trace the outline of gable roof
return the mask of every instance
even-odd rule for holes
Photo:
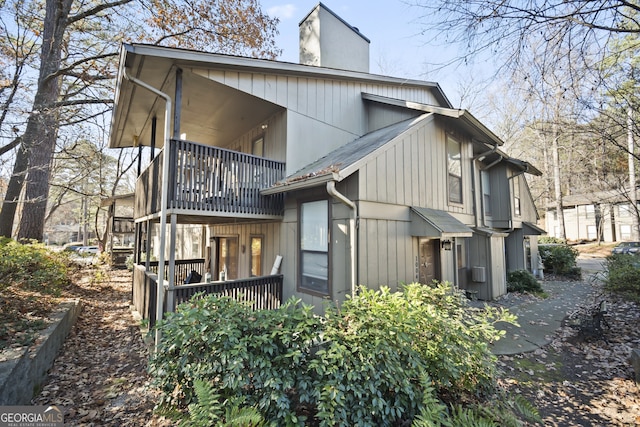
[[[451,105],[438,83],[379,75],[271,60],[228,55],[142,44],[122,44],[112,118],[110,138],[110,148],[117,148],[135,145],[133,135],[140,135],[149,128],[150,110],[154,108],[164,108],[164,103],[158,100],[155,94],[137,87],[126,78],[126,73],[172,96],[175,92],[174,80],[169,77],[178,69],[222,70],[243,73],[259,73],[271,76],[287,76],[307,78],[317,78],[340,81],[354,81],[379,85],[390,85],[428,89],[440,105]],[[277,109],[278,105],[270,105],[265,99],[248,105],[264,105],[262,110]],[[218,100],[217,97],[208,100],[210,104],[208,111],[227,110],[215,104]],[[219,122],[228,124],[234,117],[223,117]],[[198,81],[190,74],[186,74],[195,86]],[[246,117],[256,116],[248,111]],[[213,84],[210,80],[206,84]]]
[[[377,155],[378,150],[386,149],[386,145],[417,126],[426,124],[433,119],[433,114],[424,114],[418,117],[399,122],[366,134],[349,143],[345,144],[287,177],[270,188],[262,191],[262,194],[273,194],[320,185],[329,181],[341,181],[356,171],[373,156]]]

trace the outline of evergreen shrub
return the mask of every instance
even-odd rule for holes
[[[632,254],[614,254],[606,257],[605,268],[605,289],[618,294],[630,300],[640,302],[640,257]]]
[[[516,270],[508,273],[507,276],[507,288],[508,292],[525,292],[535,294],[540,294],[544,292],[540,284],[533,274],[527,270]]]
[[[505,334],[494,327],[495,321],[515,322],[515,317],[501,309],[476,309],[468,306],[466,298],[448,284],[421,285],[416,283],[405,286],[402,292],[391,292],[387,287],[376,291],[360,287],[356,295],[338,306],[327,306],[325,317],[314,315],[312,307],[292,298],[275,311],[253,311],[245,304],[215,295],[199,296],[180,306],[159,323],[162,340],[150,363],[150,371],[163,396],[162,406],[169,411],[178,409],[192,426],[194,419],[218,420],[215,425],[226,425],[224,408],[250,409],[249,414],[259,413],[266,425],[299,426],[386,426],[405,425],[418,418],[428,425],[451,425],[450,403],[487,401],[497,388],[495,357],[488,345]],[[510,399],[500,399],[502,410],[488,411],[486,405],[471,406],[469,417],[490,418],[505,425],[504,404]]]
[[[572,279],[581,279],[581,270],[577,265],[576,259],[579,253],[576,249],[570,246],[562,244],[551,244],[547,245],[539,245],[539,252],[543,262],[545,271],[554,274],[566,277]]]

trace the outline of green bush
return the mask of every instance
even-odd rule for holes
[[[540,294],[544,292],[540,284],[533,274],[527,270],[516,270],[508,273],[507,276],[507,288],[508,292],[526,292],[536,294]]]
[[[227,297],[209,295],[180,305],[174,313],[170,313],[160,324],[162,339],[160,347],[150,361],[150,371],[163,394],[162,404],[182,407],[195,401],[195,380],[204,380],[211,383],[214,393],[224,400],[236,401],[243,398],[247,406],[254,406],[268,419],[278,420],[283,425],[299,425],[294,409],[298,402],[304,403],[312,400],[309,378],[305,374],[311,351],[318,336],[320,319],[314,316],[311,307],[290,299],[277,310],[252,311],[249,306]]]
[[[552,244],[548,245],[539,245],[539,252],[543,262],[545,272],[549,272],[554,274],[563,276],[574,279],[580,279],[581,275],[581,269],[577,267],[576,260],[579,253],[576,249],[570,246],[562,244]]]
[[[49,251],[43,244],[35,243],[23,244],[7,238],[1,238],[0,243],[0,289],[5,288],[11,285],[25,289],[52,295],[59,295],[61,288],[69,283],[66,254]]]
[[[631,300],[640,302],[640,259],[638,256],[629,254],[614,254],[606,257],[605,268],[605,289],[612,292],[617,293]]]
[[[566,240],[561,238],[550,236],[540,236],[538,239],[538,244],[542,245],[549,244],[566,244]]]
[[[424,420],[447,419],[450,411],[444,402],[475,400],[495,390],[495,359],[487,344],[503,335],[492,326],[499,320],[514,321],[514,317],[502,310],[468,308],[466,299],[447,284],[428,285],[412,284],[393,294],[386,288],[374,291],[361,287],[355,297],[348,299],[339,307],[327,308],[326,317],[314,316],[311,307],[291,299],[276,311],[252,311],[245,305],[224,297],[209,295],[183,304],[159,324],[163,339],[150,364],[150,371],[163,394],[162,405],[196,412],[190,419],[224,419],[223,407],[251,408],[258,411],[268,425],[373,426],[390,426],[413,419],[420,413]],[[202,393],[202,384],[207,384],[207,394]]]

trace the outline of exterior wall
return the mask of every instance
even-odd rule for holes
[[[259,73],[240,73],[235,71],[207,69],[191,69],[193,73],[232,87],[283,107],[287,109],[287,151],[285,159],[287,164],[287,173],[292,173],[338,147],[356,139],[369,131],[364,102],[361,96],[362,92],[394,98],[405,99],[420,103],[435,105],[440,105],[429,88],[371,83],[367,81],[343,81],[317,77],[304,77],[281,75],[270,75]]]
[[[600,229],[602,240],[604,242],[610,242],[632,240],[633,217],[628,213],[628,209],[621,209],[620,205],[600,204],[602,205],[578,205],[564,208],[565,230],[567,239],[575,241],[584,240],[595,240],[599,231],[596,217],[600,216],[601,220]],[[555,210],[552,209],[547,211],[545,221],[549,236],[559,237],[559,222],[555,214]]]
[[[264,139],[264,150],[263,157],[273,160],[280,161],[284,161],[286,157],[286,147],[287,117],[285,111],[271,117],[263,124],[254,127],[238,138],[226,144],[223,148],[250,154],[252,153],[252,142],[262,135]],[[262,128],[266,125],[266,129]]]
[[[367,125],[367,132],[371,132],[402,121],[422,115],[424,113],[417,111],[389,105],[383,105],[373,102],[369,102],[364,106],[366,107]]]
[[[450,212],[465,224],[474,225],[471,177],[471,146],[465,139],[457,137],[461,143],[462,167],[463,204],[450,204],[448,200],[446,140],[445,128],[439,124],[437,120],[428,121],[417,127],[411,133],[403,135],[401,139],[393,143],[387,144],[387,148],[360,169],[359,193],[360,200],[364,200],[397,205],[426,207]]]
[[[359,212],[360,218],[358,234],[358,262],[359,268],[358,283],[368,287],[376,289],[383,285],[387,286],[396,291],[400,282],[409,283],[419,280],[416,269],[418,253],[418,240],[410,235],[410,216],[408,207],[386,204],[359,201]]]
[[[469,280],[466,289],[478,292],[477,297],[482,300],[490,300],[498,297],[506,293],[505,257],[504,234],[498,234],[488,235],[484,233],[474,233],[473,237],[468,239],[469,255],[469,262],[470,268],[476,267],[485,267],[485,282],[476,282]]]

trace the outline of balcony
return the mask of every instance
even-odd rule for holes
[[[265,189],[284,178],[286,164],[243,153],[181,140],[171,140],[169,147],[170,162],[167,213],[195,215],[255,218],[280,218],[283,213],[283,195],[262,196],[260,190]],[[167,150],[163,150],[139,177],[136,184],[134,218],[158,215],[161,210],[162,163]]]

